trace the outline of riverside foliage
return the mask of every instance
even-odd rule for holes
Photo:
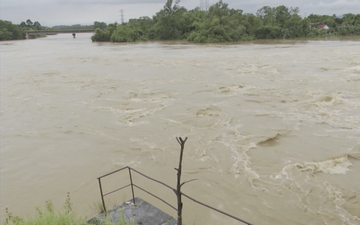
[[[115,225],[111,220],[111,218],[107,217],[97,220],[96,219],[89,223],[86,219],[78,215],[73,211],[72,206],[73,204],[70,199],[70,194],[68,193],[65,203],[62,210],[55,210],[53,205],[51,201],[46,201],[44,208],[36,207],[36,214],[34,218],[27,218],[18,216],[14,216],[6,207],[6,215],[5,221],[0,225],[99,225],[97,224],[106,225]],[[121,217],[119,219],[120,221],[116,225],[134,225],[134,222],[126,223],[125,219]]]
[[[72,204],[70,200],[70,196],[68,192],[67,198],[65,202],[64,207],[62,211],[55,211],[54,207],[51,201],[46,201],[44,209],[36,206],[36,214],[34,218],[25,218],[18,216],[13,216],[11,212],[6,208],[6,215],[5,222],[1,225],[50,225],[48,224],[57,225],[63,225],[67,224],[80,225],[85,225],[86,221],[82,218],[76,215],[72,210]]]
[[[0,41],[5,40],[16,40],[25,39],[26,31],[33,31],[46,29],[37,21],[33,23],[29,18],[26,22],[22,21],[19,25],[13,24],[12,23],[12,22],[4,20],[0,20]],[[34,37],[40,37],[45,36],[40,34]]]
[[[92,37],[92,41],[130,42],[148,40],[185,40],[198,43],[207,43],[230,42],[259,39],[297,38],[304,37],[324,37],[327,35],[360,35],[360,14],[346,14],[341,17],[325,15],[320,15],[310,14],[307,18],[302,18],[299,14],[299,8],[290,8],[283,5],[276,7],[265,6],[259,9],[256,14],[243,13],[243,10],[229,8],[228,5],[221,0],[210,7],[207,12],[196,8],[190,11],[179,5],[180,0],[168,0],[163,8],[151,18],[147,17],[141,17],[137,19],[131,19],[126,23],[119,24],[117,23],[110,24],[102,29],[98,28]],[[329,29],[318,29],[321,24],[328,25]]]
[[[103,29],[107,27],[107,23],[95,21],[93,25],[83,25],[77,24],[69,26],[65,25],[60,25],[52,27],[45,27],[41,25],[38,21],[32,22],[29,18],[26,22],[22,22],[19,24],[12,24],[12,22],[4,20],[0,20],[0,41],[5,40],[18,40],[25,39],[26,31],[33,31],[44,30],[48,31],[67,30],[89,30],[97,28]],[[37,34],[31,36],[31,38],[44,37],[47,35],[43,34]]]
[[[37,21],[33,23],[29,18],[26,22],[22,21],[19,25],[15,24],[12,24],[12,22],[4,20],[0,20],[0,41],[5,40],[18,40],[25,39],[26,31],[33,31],[46,29]],[[47,36],[43,34],[37,34],[39,35],[34,35],[33,38]]]

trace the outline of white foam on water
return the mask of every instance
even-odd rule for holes
[[[318,162],[313,162],[295,163],[287,165],[283,168],[281,173],[284,174],[288,175],[287,171],[290,169],[298,169],[299,171],[306,172],[310,172],[311,174],[315,174],[320,172],[328,174],[345,174],[349,171],[352,164],[349,160],[349,157],[356,159],[360,159],[360,152],[351,152],[349,153],[334,157],[330,159]],[[288,176],[285,178],[289,178]]]
[[[321,107],[327,107],[336,105],[344,103],[343,102],[343,98],[341,93],[335,93],[328,96],[324,96],[319,98],[314,102],[313,103],[314,106]]]
[[[38,112],[37,102],[45,109],[56,106],[60,109],[49,113],[61,118],[69,112],[69,118],[62,119],[54,125],[76,122],[76,130],[82,131],[79,142],[88,144],[79,159],[82,167],[87,168],[87,161],[104,163],[98,165],[101,171],[87,171],[83,174],[110,170],[108,164],[114,167],[131,166],[159,171],[169,168],[168,161],[173,164],[174,153],[169,152],[169,138],[176,134],[189,135],[189,151],[185,152],[186,168],[211,184],[212,192],[206,193],[209,200],[221,191],[231,199],[241,195],[241,204],[252,212],[259,212],[250,218],[269,224],[268,218],[278,214],[278,224],[290,224],[289,215],[300,223],[312,222],[319,225],[326,216],[328,224],[351,224],[360,224],[358,220],[344,211],[344,189],[358,184],[348,178],[358,171],[357,150],[348,150],[353,154],[343,155],[314,162],[308,160],[332,153],[316,149],[312,152],[295,145],[299,139],[309,141],[311,145],[318,147],[324,139],[304,133],[302,129],[306,126],[306,130],[322,136],[339,137],[339,145],[345,145],[360,136],[360,94],[357,87],[360,61],[355,51],[338,42],[339,48],[334,52],[333,43],[311,43],[300,45],[232,45],[231,49],[215,46],[211,48],[195,45],[182,51],[182,47],[165,51],[157,46],[151,52],[148,47],[156,44],[128,45],[111,45],[111,51],[105,50],[106,42],[100,49],[97,45],[84,55],[84,51],[62,52],[59,65],[45,58],[38,64],[26,61],[29,77],[16,76],[19,71],[14,66],[19,60],[10,60],[11,56],[6,57],[8,72],[0,79],[6,82],[3,99],[7,100],[4,119],[10,129],[15,121],[28,126],[25,139],[11,137],[19,131],[6,131],[4,138],[10,141],[1,144],[16,149],[18,145],[41,135],[36,133],[47,121],[21,118]],[[66,144],[74,143],[76,136],[70,134],[57,147],[66,149]],[[12,189],[8,188],[9,193],[4,200],[6,204],[18,200]],[[52,136],[60,132],[75,131],[66,126],[50,131]],[[27,178],[20,174],[18,179],[11,179],[18,174],[9,174],[7,184]],[[236,207],[231,200],[223,205],[225,211]],[[47,73],[32,73],[54,63]],[[330,183],[338,177],[347,182],[341,185]],[[288,130],[292,135],[283,139],[281,129]],[[69,180],[69,185],[77,184],[79,176]],[[67,172],[73,168],[66,163],[62,171]],[[35,107],[17,107],[23,103],[29,105],[34,102]],[[98,160],[97,151],[102,151],[103,160]],[[217,182],[230,185],[217,188]],[[62,190],[44,186],[49,190],[57,191]],[[202,195],[205,190],[199,190],[196,194]],[[291,152],[292,143],[297,152]],[[302,154],[306,160],[296,158]],[[53,95],[40,98],[45,93]],[[81,160],[84,155],[91,160]],[[347,58],[349,49],[353,55]],[[40,144],[47,139],[39,139]],[[102,147],[95,150],[91,146]],[[34,204],[30,200],[25,205]],[[25,188],[31,188],[30,182]]]
[[[159,106],[161,107],[151,108],[147,108],[127,109],[124,110],[120,109],[116,109],[112,111],[115,116],[118,120],[119,124],[122,124],[130,126],[136,126],[148,123],[145,121],[137,121],[138,119],[152,115],[161,110],[165,108],[165,106]]]
[[[346,202],[346,200],[343,195],[342,191],[337,188],[329,183],[327,182],[323,182],[323,184],[327,192],[327,198],[332,201],[334,205],[334,209],[333,213],[336,214],[345,225],[358,225],[360,222],[360,218],[348,212],[343,206]],[[320,210],[318,211],[321,211],[321,207]],[[327,213],[329,212],[324,212]]]
[[[299,121],[301,123],[297,125],[306,124],[310,125],[315,124],[320,124],[322,123],[330,125],[334,130],[343,129],[352,130],[353,133],[360,135],[360,113],[356,113],[360,107],[359,93],[355,92],[337,92],[330,94],[325,95],[320,93],[315,93],[309,91],[305,93],[312,100],[304,101],[300,102],[293,107],[290,112],[283,114],[285,120],[291,123],[294,121]],[[319,132],[317,135],[321,135]]]
[[[350,170],[349,167],[353,164],[349,161],[347,156],[343,156],[345,157],[341,157],[333,159],[320,162],[311,162],[296,164],[295,167],[302,171],[308,171],[312,173],[313,174],[319,172],[321,172],[331,174],[346,174],[346,172]]]
[[[360,73],[360,65],[356,65],[356,66],[351,67],[347,70],[355,73]]]
[[[284,166],[280,173],[270,176],[271,180],[267,181],[271,184],[279,186],[280,190],[285,191],[290,191],[299,198],[299,202],[295,203],[303,212],[309,212],[322,218],[324,224],[332,224],[331,221],[336,222],[341,222],[346,225],[357,225],[360,221],[360,217],[356,216],[359,214],[347,210],[345,205],[350,203],[353,211],[358,203],[356,199],[356,194],[351,198],[352,194],[344,194],[347,190],[335,185],[324,179],[324,176],[317,176],[317,173],[324,173],[336,176],[344,176],[351,168],[352,164],[349,159],[360,159],[360,153],[357,145],[349,152],[324,161],[316,162],[292,163],[288,160],[288,165]],[[284,189],[281,187],[287,187]]]
[[[352,82],[356,82],[360,81],[360,76],[358,75],[350,75],[349,77],[348,75],[347,81]]]
[[[160,92],[151,92],[147,90],[136,92],[129,92],[130,97],[127,97],[120,100],[110,99],[102,99],[98,100],[96,104],[100,106],[94,108],[102,110],[109,111],[113,114],[117,121],[117,124],[122,125],[133,126],[137,126],[143,124],[147,124],[149,120],[143,119],[150,116],[151,116],[164,109],[168,107],[174,99],[171,94]]]
[[[234,161],[233,165],[231,166],[231,170],[235,175],[237,178],[240,174],[245,173],[246,176],[253,188],[257,188],[254,184],[254,180],[258,180],[260,179],[260,175],[255,171],[251,168],[251,159],[248,155],[247,153],[250,149],[255,148],[256,148],[256,144],[251,142],[246,146],[242,146],[239,150],[238,148],[230,147],[230,148],[232,152],[233,153],[232,158]]]

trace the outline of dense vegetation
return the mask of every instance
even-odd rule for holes
[[[331,35],[360,35],[360,14],[345,14],[340,17],[335,15],[320,15],[310,14],[307,18],[302,18],[299,14],[299,8],[290,8],[283,5],[276,7],[265,6],[259,9],[255,14],[245,13],[240,9],[232,9],[225,3],[221,0],[210,7],[208,11],[204,11],[197,7],[193,10],[189,10],[179,5],[180,0],[168,0],[163,8],[152,17],[142,17],[135,19],[131,19],[126,23],[119,24],[115,22],[111,24],[95,21],[93,25],[82,25],[78,24],[70,26],[63,25],[51,27],[44,27],[37,21],[33,23],[30,19],[17,25],[7,21],[0,20],[0,40],[12,40],[25,39],[25,31],[30,30],[66,30],[95,29],[95,34],[91,37],[92,41],[132,42],[136,41],[155,40],[186,40],[191,42],[202,43],[233,42],[238,41],[260,39],[297,38],[306,37],[304,38],[324,37]],[[329,29],[319,29],[319,25],[327,25]]]
[[[41,25],[38,21],[33,22],[29,19],[25,22],[21,22],[19,25],[13,24],[10,21],[0,20],[0,40],[16,40],[25,39],[26,33],[26,31],[31,31],[46,30],[50,31],[55,30],[92,30],[96,28],[104,29],[107,25],[106,23],[102,22],[95,21],[93,25],[83,25],[77,24],[69,26],[65,25],[61,25],[52,27],[45,27]],[[39,34],[35,35],[32,35],[31,38],[42,37],[47,36],[44,34]]]
[[[0,20],[0,40],[16,40],[25,39],[26,32],[25,31],[29,30],[33,31],[35,30],[39,30],[43,29],[43,28],[39,22],[37,21],[33,23],[29,18],[26,22],[22,22],[18,25],[13,24],[9,21]]]
[[[258,10],[256,14],[243,13],[241,9],[231,9],[222,0],[211,6],[207,12],[196,8],[190,11],[179,5],[180,0],[168,0],[163,8],[151,18],[147,17],[141,17],[137,19],[130,19],[127,23],[119,24],[116,23],[110,24],[104,28],[98,28],[92,37],[92,41],[131,42],[145,40],[185,40],[198,43],[234,42],[243,40],[266,39],[311,37],[324,37],[327,35],[360,35],[360,14],[346,14],[341,17],[325,15],[316,15],[312,14],[305,18],[300,17],[298,8],[289,8],[283,5],[276,7],[265,6]],[[330,29],[318,29],[321,24],[326,24]]]
[[[18,216],[14,216],[6,207],[6,213],[4,222],[0,225],[87,225],[91,224],[95,225],[99,224],[104,225],[114,225],[111,221],[109,217],[108,218],[104,218],[100,220],[94,220],[90,223],[87,222],[85,218],[79,216],[73,211],[71,203],[69,193],[64,205],[63,210],[55,210],[53,205],[51,201],[47,201],[44,208],[36,207],[36,214],[34,218],[26,218]],[[120,217],[119,219],[120,221],[116,225],[134,225],[134,222],[128,223],[125,222],[124,218]]]

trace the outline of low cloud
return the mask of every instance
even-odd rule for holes
[[[350,9],[355,7],[355,9],[357,9],[360,13],[360,1],[341,0],[329,3],[324,2],[320,2],[317,4],[310,3],[309,6],[310,7],[318,8],[317,7],[332,9],[344,8],[348,8]]]
[[[353,13],[355,14],[360,13],[360,0],[337,0],[335,1],[331,1],[329,2],[325,1],[321,1],[317,3],[309,3],[305,8],[311,11],[316,14],[325,14],[330,15],[335,14],[339,15],[347,13]]]
[[[79,5],[77,4],[85,5],[83,4],[90,5],[88,4],[103,5],[112,5],[131,4],[152,4],[165,3],[164,0],[104,0],[100,1],[96,0],[57,0],[57,3],[60,4],[74,4]]]

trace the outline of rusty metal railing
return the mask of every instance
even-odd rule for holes
[[[171,190],[176,194],[176,189],[175,189],[168,185],[162,182],[148,176],[128,166],[122,168],[106,174],[97,178],[98,179],[100,191],[103,207],[105,213],[107,212],[105,204],[104,197],[108,195],[121,190],[130,186],[131,188],[132,194],[132,198],[134,205],[136,204],[135,200],[134,187],[135,187],[156,198],[164,203],[176,211],[178,210],[173,206],[164,200],[152,193],[137,185],[133,183],[132,176],[132,171],[152,181],[162,185],[167,188]],[[104,194],[103,192],[101,180],[103,178],[121,171],[125,170],[128,169],[130,184],[128,184],[124,186]],[[243,220],[239,218],[222,211],[215,208],[199,201],[181,192],[180,193],[181,195],[198,204],[217,212],[226,216],[233,219],[248,225],[254,225],[250,223]]]

